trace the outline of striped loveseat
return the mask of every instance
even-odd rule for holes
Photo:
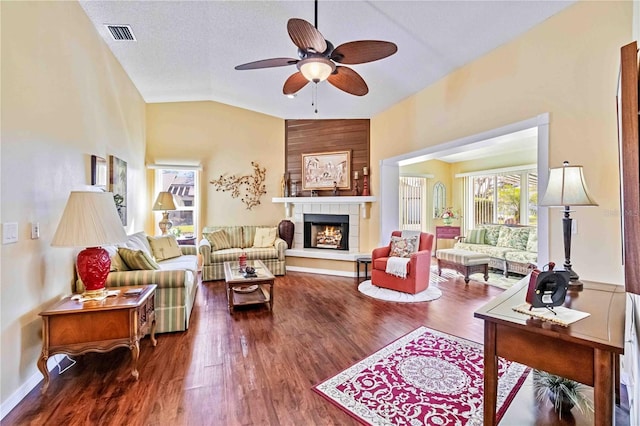
[[[114,246],[107,246],[103,247],[110,253],[112,261],[111,271],[107,278],[106,284],[107,288],[116,288],[122,286],[132,286],[152,284],[156,284],[155,301],[156,332],[161,333],[166,332],[183,331],[188,328],[191,312],[194,305],[198,284],[198,262],[196,245],[179,247],[182,255],[164,260],[154,260],[160,269],[145,269],[131,270],[119,254],[119,247],[127,248],[136,251],[143,251],[153,258],[152,250],[148,238],[144,232],[139,232],[128,236],[127,242]],[[78,282],[75,287],[77,292],[83,292],[82,283]]]
[[[203,238],[199,244],[199,251],[202,256],[202,280],[207,281],[224,279],[224,261],[236,261],[240,255],[245,252],[248,260],[260,259],[274,275],[284,275],[286,271],[285,258],[285,251],[287,247],[287,243],[279,237],[276,226],[237,225],[239,226],[207,226],[203,228]],[[256,228],[276,228],[276,239],[270,247],[254,247]],[[222,231],[228,240],[230,247],[218,249],[216,242],[210,235],[214,233],[219,233]]]

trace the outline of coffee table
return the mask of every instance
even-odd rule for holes
[[[229,312],[233,314],[235,306],[260,304],[268,304],[271,311],[273,308],[273,300],[274,296],[273,289],[275,277],[264,264],[261,260],[248,260],[247,265],[255,268],[257,277],[247,277],[240,271],[239,262],[235,261],[224,262],[224,270],[227,289],[228,305]]]

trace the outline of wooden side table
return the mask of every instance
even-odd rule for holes
[[[475,312],[474,316],[485,321],[484,342],[484,426],[496,425],[496,409],[498,373],[498,356],[594,387],[594,425],[614,425],[614,408],[615,394],[619,389],[619,371],[618,358],[624,351],[625,292],[624,286],[602,283],[583,281],[584,289],[579,292],[568,292],[563,306],[589,313],[588,317],[564,327],[536,319],[513,311],[512,307],[524,303],[529,282],[521,281]]]
[[[461,226],[436,226],[435,237],[435,247],[433,252],[435,257],[435,253],[437,250],[438,239],[454,239],[460,235],[461,231]]]
[[[195,245],[196,243],[196,237],[194,236],[195,237],[191,237],[185,238],[187,237],[180,238],[176,238],[178,245]]]
[[[107,352],[119,347],[128,347],[132,353],[132,375],[137,381],[139,374],[137,368],[137,363],[139,356],[139,342],[146,334],[150,334],[152,344],[156,347],[155,328],[155,294],[156,284],[136,287],[118,287],[119,294],[100,301],[88,301],[82,302],[66,297],[39,314],[43,320],[43,343],[41,356],[36,364],[44,377],[44,383],[40,392],[46,393],[50,380],[47,364],[49,356],[62,353],[72,355],[81,355],[88,352]],[[126,291],[139,288],[141,292],[137,295],[125,296]]]

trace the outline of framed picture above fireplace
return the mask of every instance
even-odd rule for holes
[[[302,190],[331,190],[336,189],[343,190],[347,190],[351,189],[351,151],[335,151],[331,152],[302,154]]]

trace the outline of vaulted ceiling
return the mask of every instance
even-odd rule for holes
[[[257,60],[278,57],[297,58],[297,49],[287,34],[287,20],[295,16],[314,24],[314,1],[79,1],[89,17],[147,103],[212,100],[286,119],[321,118],[370,118],[435,82],[450,72],[504,44],[575,2],[538,0],[484,1],[318,1],[318,30],[335,46],[353,40],[382,40],[394,42],[398,47],[397,53],[379,61],[349,66],[360,74],[369,86],[369,93],[361,97],[347,94],[324,82],[317,84],[317,115],[311,104],[315,84],[307,84],[292,100],[282,94],[284,81],[298,69],[294,66],[237,71],[234,66]],[[104,24],[130,25],[136,41],[115,41]]]

